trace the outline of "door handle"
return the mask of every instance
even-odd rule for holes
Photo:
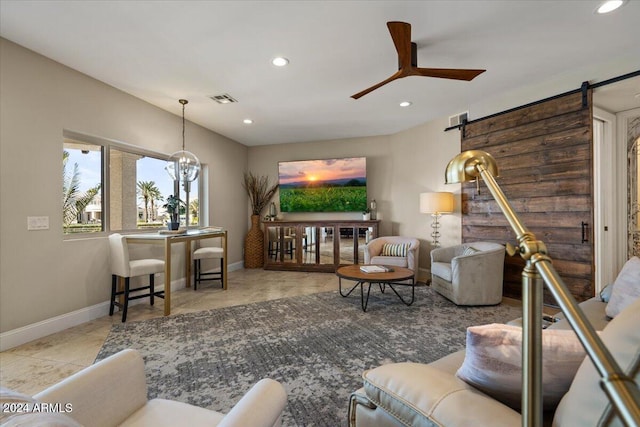
[[[589,242],[588,229],[588,223],[587,223],[583,221],[581,223],[581,235],[582,233],[581,243],[585,244],[583,243]]]

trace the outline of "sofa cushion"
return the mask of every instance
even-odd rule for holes
[[[491,324],[467,328],[466,352],[464,361],[456,375],[463,380],[514,409],[521,409],[522,371],[522,327],[500,324]],[[585,357],[585,353],[575,333],[567,330],[542,330],[542,373],[543,405],[544,409],[553,409],[567,391],[578,368]]]
[[[605,393],[600,386],[600,378],[593,364],[589,358],[585,358],[578,370],[569,390],[560,402],[556,411],[553,423],[554,427],[576,427],[601,425],[614,426],[623,425],[614,414]],[[622,370],[635,380],[636,384],[640,384],[640,329],[638,325],[640,321],[640,299],[636,299],[633,303],[616,316],[600,334],[601,339],[619,365]],[[614,417],[612,422],[608,424],[608,417]]]
[[[606,314],[610,317],[615,317],[627,306],[640,297],[640,258],[633,257],[627,261],[618,275],[613,285],[611,296],[606,308]]]
[[[594,328],[597,331],[601,331],[610,323],[611,319],[605,313],[607,303],[601,301],[599,297],[594,297],[580,303],[579,307],[589,322]],[[564,313],[561,312],[554,316],[558,321],[550,325],[548,329],[572,329],[570,323],[565,319]]]
[[[382,248],[381,254],[379,254],[383,256],[398,257],[407,257],[407,253],[411,243],[385,243]]]
[[[380,265],[394,266],[408,268],[407,258],[396,257],[386,256],[373,256],[370,261],[371,264]]]
[[[205,426],[214,426],[220,423],[223,418],[223,415],[214,411],[180,402],[162,399],[154,399],[132,414],[121,426],[153,427],[174,426],[183,425],[187,419],[190,427]]]
[[[412,426],[438,426],[459,427],[466,426],[519,427],[521,423],[521,417],[519,413],[482,393],[450,374],[428,365],[417,363],[396,363],[381,366],[363,373],[365,394],[369,400],[399,421],[401,425]]]

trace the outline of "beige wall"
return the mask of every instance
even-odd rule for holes
[[[62,185],[61,158],[64,129],[115,140],[169,154],[179,149],[181,144],[181,118],[23,48],[4,39],[0,39],[0,278],[0,331],[4,332],[108,301],[110,288],[110,270],[108,264],[108,246],[105,236],[76,240],[63,240],[61,191]],[[241,262],[243,238],[246,232],[246,197],[240,183],[247,164],[247,147],[196,125],[187,123],[187,148],[198,155],[202,163],[208,165],[208,218],[210,224],[225,226],[229,231],[229,263]],[[26,231],[26,216],[49,216],[50,230]]]
[[[458,131],[443,132],[448,124],[446,119],[439,119],[390,136],[367,137],[339,140],[249,147],[249,170],[257,174],[267,175],[275,182],[277,178],[279,161],[332,158],[337,157],[367,156],[367,191],[369,200],[376,199],[381,222],[380,235],[414,235],[421,240],[420,270],[429,269],[430,238],[432,216],[419,213],[419,193],[433,191],[450,191],[459,194],[460,185],[444,185],[444,171],[449,160],[460,152],[460,137]],[[445,246],[460,242],[461,230],[458,199],[455,214],[444,216],[442,220],[441,243]],[[285,214],[287,219],[353,218],[361,218],[361,213],[309,213]]]

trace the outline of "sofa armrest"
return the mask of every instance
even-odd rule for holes
[[[432,263],[435,262],[451,263],[451,260],[455,257],[457,250],[458,246],[454,246],[450,247],[440,248],[435,248],[431,250],[430,254]]]
[[[369,264],[372,257],[379,255],[382,252],[382,248],[385,242],[383,239],[377,238],[370,241],[364,248],[364,260],[365,264]]]
[[[223,419],[217,427],[244,427],[248,426],[257,427],[271,427],[280,425],[280,418],[287,402],[287,394],[281,383],[271,379],[262,379],[251,388]]]
[[[136,350],[126,349],[82,370],[34,396],[39,401],[50,403],[71,404],[73,410],[67,414],[82,425],[118,426],[132,414],[147,403],[147,389],[144,368],[144,362],[140,354]]]
[[[521,414],[477,390],[451,374],[425,364],[409,363],[397,363],[380,366],[363,374],[365,392],[368,399],[374,404],[398,420],[403,425],[435,425],[451,427],[476,425],[502,427],[513,427],[521,425]]]

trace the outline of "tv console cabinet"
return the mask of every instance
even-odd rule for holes
[[[279,270],[321,272],[334,272],[342,265],[356,264],[363,263],[364,257],[363,247],[369,240],[378,237],[378,233],[380,220],[319,220],[299,221],[278,220],[276,221],[263,221],[264,235],[264,268],[268,270]]]

